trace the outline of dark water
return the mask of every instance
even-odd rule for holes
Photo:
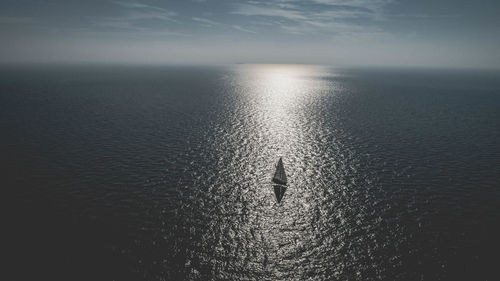
[[[316,66],[244,65],[228,67],[13,67],[0,70],[0,118],[3,203],[6,267],[13,280],[420,280],[494,280],[498,278],[500,221],[500,73],[472,71],[405,70],[343,70]],[[269,181],[278,157],[282,155],[290,184],[280,204]]]

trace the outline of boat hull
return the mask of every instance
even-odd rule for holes
[[[273,185],[276,198],[277,202],[280,203],[282,199],[287,188],[286,186],[282,185]]]
[[[288,183],[286,182],[275,178],[271,180],[274,181],[272,182],[278,185],[285,185]]]

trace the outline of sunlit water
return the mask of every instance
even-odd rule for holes
[[[27,267],[38,269],[36,277],[153,280],[374,280],[492,279],[497,258],[500,211],[500,76],[496,73],[425,70],[341,70],[329,67],[298,65],[240,65],[216,68],[64,68],[3,70],[0,82],[0,120],[5,178],[16,213],[8,222],[14,246],[9,252],[19,278],[35,274],[18,270]],[[289,185],[281,202],[277,203],[270,180],[279,156],[283,157]]]

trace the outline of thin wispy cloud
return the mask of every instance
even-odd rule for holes
[[[192,20],[200,23],[204,25],[205,26],[215,26],[220,24],[220,23],[209,19],[196,17],[192,17]]]
[[[324,5],[342,7],[357,8],[373,10],[378,10],[383,9],[386,5],[391,4],[395,2],[394,0],[310,0],[315,3]]]
[[[324,0],[298,1],[284,1],[276,0],[265,2],[251,2],[243,4],[237,4],[232,12],[234,14],[250,17],[258,17],[279,20],[276,25],[287,33],[298,34],[305,34],[322,32],[323,33],[335,34],[341,32],[352,32],[372,30],[378,29],[374,23],[383,17],[383,7],[392,2],[380,0],[372,2],[363,0]]]
[[[233,28],[237,30],[249,33],[256,33],[256,32],[245,28],[238,25],[232,25]]]
[[[137,2],[114,2],[123,7],[128,8],[126,12],[125,10],[123,18],[126,20],[134,21],[135,20],[154,19],[170,21],[175,22],[179,21],[173,18],[177,15],[177,13],[160,7],[149,5],[144,4]]]
[[[127,33],[134,32],[139,32],[149,36],[158,35],[179,35],[184,36],[188,34],[181,32],[170,31],[168,27],[173,24],[177,25],[181,22],[176,19],[177,13],[167,9],[158,6],[148,5],[140,2],[122,1],[114,1],[113,3],[120,8],[119,15],[101,17],[93,21],[94,24],[102,29],[95,31],[100,33],[113,32]]]
[[[167,9],[157,6],[145,4],[140,2],[120,1],[115,1],[113,2],[121,6],[129,8],[138,10],[155,11],[162,12],[168,14],[172,14],[173,12]]]
[[[292,20],[303,20],[308,19],[303,16],[300,12],[293,10],[281,8],[277,5],[274,7],[264,7],[255,5],[247,4],[237,4],[235,10],[231,13],[235,14],[247,16],[256,16],[277,17],[284,18]]]

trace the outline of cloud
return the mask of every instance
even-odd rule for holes
[[[134,20],[153,19],[163,20],[175,22],[179,22],[173,18],[178,14],[171,11],[160,7],[149,5],[144,4],[136,2],[114,2],[123,7],[128,8],[123,17],[123,19],[134,21]]]
[[[255,1],[244,4],[237,4],[231,13],[244,16],[267,18],[273,20],[276,26],[288,33],[295,34],[305,34],[318,33],[335,34],[341,32],[361,32],[379,29],[375,23],[383,19],[383,7],[393,1],[391,0],[376,0],[372,1],[364,0],[323,0],[297,1],[275,0],[274,1],[262,2]]]
[[[256,32],[242,27],[238,25],[232,25],[232,26],[234,29],[250,33],[256,33]]]
[[[96,26],[110,28],[107,30],[99,30],[98,32],[148,32],[148,34],[154,32],[163,34],[186,35],[183,33],[174,32],[167,29],[168,25],[180,22],[175,18],[178,14],[174,12],[161,7],[149,5],[137,2],[129,2],[116,1],[115,4],[123,8],[119,13],[122,15],[102,17],[93,22]]]
[[[298,11],[281,8],[277,6],[275,7],[263,7],[254,5],[246,4],[240,4],[236,6],[236,9],[231,13],[235,14],[249,16],[258,16],[275,17],[279,17],[288,19],[293,20],[303,20],[307,19]]]
[[[213,26],[221,24],[217,22],[209,19],[196,17],[192,17],[192,20],[199,22],[205,25],[205,26],[209,25],[207,26]]]
[[[334,6],[340,6],[351,7],[362,8],[375,9],[383,7],[389,4],[394,3],[394,0],[312,0],[312,2],[319,4]]]
[[[151,10],[163,12],[170,13],[170,11],[166,9],[159,7],[145,4],[137,2],[128,2],[116,1],[115,3],[124,7],[135,9]]]

